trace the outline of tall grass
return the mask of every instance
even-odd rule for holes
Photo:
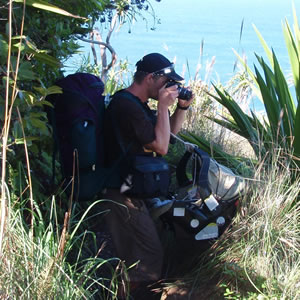
[[[51,208],[49,220],[43,220],[41,212],[36,213],[33,236],[24,220],[24,215],[22,209],[15,209],[9,205],[7,209],[7,216],[2,248],[2,256],[0,262],[0,299],[91,299],[95,297],[99,299],[117,299],[118,284],[122,267],[122,263],[116,258],[102,258],[101,252],[106,245],[102,245],[97,249],[95,233],[85,230],[80,230],[88,213],[92,207],[88,208],[80,219],[76,218],[70,220],[70,231],[68,231],[68,218],[67,213],[62,227],[59,223],[54,197],[51,202]]]
[[[218,242],[213,249],[204,255],[201,259],[196,276],[202,282],[213,277],[218,279],[219,295],[223,295],[226,299],[300,299],[300,202],[296,201],[299,194],[300,177],[294,181],[291,177],[291,172],[289,168],[293,166],[279,164],[282,160],[282,151],[275,150],[271,155],[273,164],[265,166],[263,160],[256,168],[256,172],[248,192],[242,201],[240,207],[240,211],[234,222],[232,227]]]
[[[249,281],[259,294],[282,299],[299,299],[300,293],[300,206],[297,200],[299,193],[299,186],[300,182],[299,177],[294,183],[292,178],[290,169],[295,166],[281,166],[282,159],[281,154],[274,153],[273,158],[273,164],[264,170],[263,162],[258,166],[255,178],[259,180],[253,189],[253,194],[249,202],[244,198],[245,216],[239,220],[239,228],[235,231],[241,237],[237,245],[240,253],[240,263],[244,270]],[[234,249],[230,247],[226,252],[228,254],[232,251],[234,254]],[[246,271],[252,269],[252,274]]]
[[[9,297],[16,299],[40,299],[48,297],[52,298],[59,295],[63,299],[72,298],[72,296],[78,294],[84,295],[84,291],[79,288],[77,288],[73,278],[68,275],[62,266],[61,254],[59,248],[59,243],[56,237],[53,226],[49,225],[46,229],[43,223],[36,224],[34,237],[31,237],[24,223],[23,216],[21,210],[15,210],[9,207],[7,211],[7,221],[5,235],[3,242],[3,255],[0,264],[0,270],[1,278],[0,282],[1,288],[1,293],[4,298]]]

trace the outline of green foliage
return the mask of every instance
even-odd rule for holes
[[[268,57],[271,67],[266,63],[263,57],[256,55],[259,65],[254,67],[254,73],[246,66],[259,91],[259,95],[264,104],[266,115],[261,117],[251,111],[251,116],[243,112],[239,106],[234,100],[226,91],[216,88],[217,96],[210,95],[230,111],[230,118],[225,118],[222,120],[214,119],[214,121],[244,137],[249,141],[257,157],[263,157],[275,147],[281,148],[287,153],[294,153],[294,155],[299,156],[300,131],[296,129],[300,128],[299,117],[300,106],[298,104],[300,96],[299,81],[299,73],[300,51],[299,45],[300,39],[298,22],[294,12],[294,36],[287,21],[284,26],[284,34],[292,68],[294,79],[294,83],[297,99],[293,99],[289,89],[288,85],[274,51],[270,50],[257,30],[256,30]]]
[[[208,96],[208,92],[212,89],[211,85],[203,81],[199,80],[189,80],[189,86],[193,92],[194,100],[192,104],[190,109],[188,110],[184,126],[187,131],[208,136],[211,130],[207,125],[207,120],[203,117],[204,115],[208,116],[212,116],[214,109],[213,103],[212,99]]]
[[[129,74],[128,65],[128,61],[121,61],[115,65],[110,69],[108,73],[107,80],[105,83],[105,88],[104,95],[110,94],[110,95],[114,94],[117,90],[129,85],[129,79],[128,72]],[[102,66],[98,64],[94,64],[91,60],[90,55],[86,56],[81,56],[80,64],[76,72],[85,72],[99,76],[101,75],[101,68]]]
[[[0,0],[1,13],[0,28],[0,127],[7,128],[8,137],[7,144],[7,158],[14,173],[18,173],[18,163],[22,162],[28,170],[24,149],[25,143],[28,148],[29,156],[31,160],[30,164],[33,186],[37,193],[49,194],[52,189],[50,180],[52,172],[49,172],[52,158],[52,149],[53,145],[51,129],[47,124],[47,117],[44,109],[45,105],[50,105],[45,99],[47,95],[59,92],[58,88],[52,84],[63,75],[64,62],[79,50],[78,36],[84,36],[92,30],[95,22],[104,18],[105,22],[111,22],[110,17],[116,10],[124,20],[134,19],[136,14],[141,14],[148,9],[150,5],[149,1],[135,2],[124,0],[111,1],[107,0],[79,0],[62,2],[58,0],[45,1],[41,0],[22,0],[10,1]],[[25,189],[29,182],[28,171],[17,175],[23,178]],[[91,68],[85,71],[91,72]],[[34,194],[39,198],[40,194]]]

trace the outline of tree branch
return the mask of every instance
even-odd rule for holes
[[[101,41],[97,41],[84,38],[81,37],[77,35],[75,35],[76,38],[80,40],[88,43],[95,44],[102,46],[103,46],[109,50],[112,56],[110,64],[106,66],[103,65],[102,71],[102,75],[101,77],[104,82],[106,82],[106,76],[108,71],[115,63],[117,59],[117,56],[115,51],[112,46],[108,43],[103,42]],[[97,33],[96,35],[94,31],[93,34],[97,39]]]
[[[97,60],[97,56],[94,44],[95,43],[91,43],[91,48],[94,60],[95,65],[96,65],[98,64]],[[93,41],[93,37],[94,33],[92,31],[90,34],[90,37]]]
[[[105,46],[111,53],[112,57],[116,58],[115,59],[116,61],[117,56],[115,51],[111,45],[104,42],[97,41],[93,40],[86,39],[81,37],[77,35],[75,35],[76,38],[85,42],[101,45]]]

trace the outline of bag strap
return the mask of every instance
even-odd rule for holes
[[[121,136],[119,128],[116,123],[116,119],[114,117],[112,120],[113,129],[117,139],[117,141],[121,149],[122,153],[121,157],[125,157],[129,151],[133,143],[133,142],[128,145],[127,150],[126,148],[122,137]]]
[[[178,183],[180,187],[185,187],[191,184],[191,180],[188,178],[186,170],[187,169],[187,165],[193,153],[197,154],[197,158],[195,167],[197,171],[197,183],[200,189],[199,190],[201,198],[205,199],[210,196],[211,190],[209,185],[208,174],[210,162],[210,156],[206,152],[195,146],[192,151],[186,151],[185,153],[179,162],[176,169],[176,176]]]
[[[211,194],[212,192],[209,186],[208,174],[210,163],[210,156],[204,151],[197,147],[195,149],[194,147],[194,152],[200,157],[201,161],[201,167],[198,174],[198,181],[197,183],[200,188],[200,190],[201,198],[204,199],[208,198]]]
[[[186,172],[187,164],[192,154],[192,152],[188,151],[186,151],[183,156],[180,160],[176,168],[176,178],[179,186],[181,187],[185,187],[191,184],[192,182],[188,177]]]

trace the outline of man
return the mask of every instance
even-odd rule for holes
[[[126,151],[131,154],[148,154],[152,152],[158,155],[167,155],[170,138],[170,132],[176,134],[180,129],[185,118],[186,112],[192,101],[178,99],[176,110],[170,118],[168,108],[174,104],[179,94],[176,85],[165,87],[169,81],[180,81],[184,80],[175,71],[172,63],[163,55],[156,53],[152,53],[143,57],[136,65],[136,70],[133,83],[126,89],[118,92],[114,95],[107,109],[105,119],[105,135],[106,161],[109,166],[114,166]],[[127,267],[134,265],[128,272],[131,289],[138,286],[159,280],[161,276],[163,259],[163,249],[154,223],[146,207],[144,200],[126,196],[120,192],[121,176],[119,181],[106,190],[105,198],[115,201],[106,203],[110,211],[106,219],[118,257],[125,261]],[[149,98],[157,100],[157,114],[155,117],[147,104]]]

